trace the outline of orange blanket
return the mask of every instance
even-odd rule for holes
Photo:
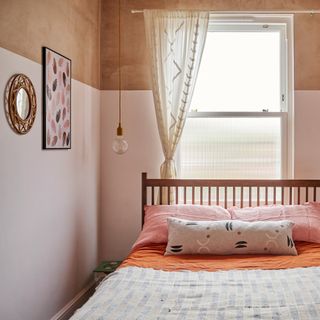
[[[130,266],[149,268],[168,271],[188,270],[193,271],[212,271],[238,269],[281,269],[303,267],[320,266],[320,244],[304,242],[296,242],[296,247],[298,252],[298,256],[283,256],[261,255],[242,255],[224,256],[202,255],[188,255],[164,256],[166,246],[162,244],[143,247],[132,252],[128,257],[121,265],[121,267]]]

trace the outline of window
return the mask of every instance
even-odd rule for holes
[[[244,179],[285,178],[290,175],[290,162],[292,131],[290,107],[291,103],[290,59],[288,48],[288,34],[289,24],[287,18],[283,20],[268,18],[269,23],[256,17],[251,17],[252,21],[245,21],[238,22],[234,19],[230,21],[211,19],[210,25],[189,113],[181,140],[178,155],[178,166],[180,177],[185,178]]]

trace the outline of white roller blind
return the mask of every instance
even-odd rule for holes
[[[264,179],[281,178],[281,119],[277,118],[188,118],[181,141],[181,148],[180,152],[181,160],[181,176],[185,178],[197,178],[204,179],[208,178],[223,179],[235,179],[239,178],[256,179]]]

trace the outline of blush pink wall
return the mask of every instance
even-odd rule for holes
[[[0,89],[3,93],[6,83],[13,73],[25,73],[32,81],[36,91],[38,106],[34,126],[28,134],[20,136],[13,132],[6,121],[2,98],[0,105],[0,237],[0,320],[38,320],[49,319],[56,313],[92,280],[92,271],[98,260],[99,183],[100,99],[100,91],[76,81],[72,81],[72,150],[46,151],[41,149],[42,132],[41,127],[42,105],[41,88],[41,65],[4,49],[0,48]]]
[[[158,135],[151,91],[123,91],[123,129],[129,145],[128,152],[120,156],[113,152],[111,146],[116,133],[117,119],[118,91],[101,91],[101,230],[101,248],[102,258],[124,258],[134,241],[141,227],[140,202],[141,196],[140,184],[141,172],[145,171],[154,177],[158,176],[159,169],[162,159],[162,152]]]
[[[320,91],[316,90],[314,91],[296,91],[295,96],[295,159],[294,157],[295,165],[295,178],[302,179],[320,179],[320,145],[319,141],[320,135]]]
[[[101,177],[102,181],[101,198],[101,254],[102,258],[120,259],[125,257],[128,253],[139,232],[141,224],[141,202],[140,182],[141,172],[146,171],[150,177],[159,177],[159,167],[163,159],[157,128],[151,91],[123,91],[123,110],[125,134],[129,143],[129,150],[126,154],[119,156],[114,154],[111,149],[111,144],[115,133],[117,122],[117,91],[102,91],[101,96]],[[307,178],[320,179],[320,149],[319,145],[320,129],[319,121],[320,117],[320,91],[295,91],[295,116],[294,170],[295,178]]]

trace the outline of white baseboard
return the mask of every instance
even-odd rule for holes
[[[95,286],[95,282],[93,281],[83,289],[66,305],[56,314],[49,320],[67,320],[72,316],[75,311],[83,305],[94,292]]]

